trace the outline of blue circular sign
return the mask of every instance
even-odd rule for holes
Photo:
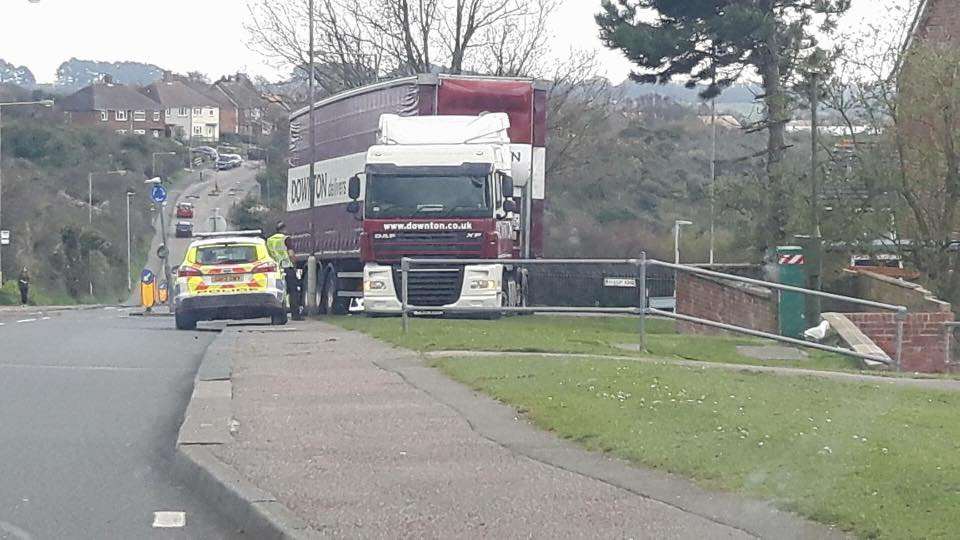
[[[167,193],[165,188],[160,185],[154,185],[151,191],[151,199],[157,203],[161,203],[165,201],[167,197]]]
[[[141,276],[141,281],[146,284],[153,282],[155,278],[154,273],[149,269],[143,269]]]

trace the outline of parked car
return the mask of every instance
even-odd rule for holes
[[[193,226],[192,222],[188,221],[177,221],[175,228],[175,236],[178,238],[189,238],[193,236]]]
[[[206,158],[212,161],[216,161],[218,159],[219,155],[218,151],[212,147],[206,146],[199,146],[191,148],[192,153],[200,154]]]
[[[242,157],[236,154],[220,154],[219,158],[216,165],[218,170],[229,170],[235,168],[240,167],[242,163]]]
[[[194,208],[192,203],[182,202],[177,204],[176,213],[176,217],[179,218],[192,219],[194,216]]]

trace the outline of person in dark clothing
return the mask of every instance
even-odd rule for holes
[[[21,306],[26,306],[28,302],[28,298],[30,279],[28,268],[24,266],[19,274],[18,283],[21,301]]]

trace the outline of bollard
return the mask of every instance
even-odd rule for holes
[[[402,330],[405,335],[408,331],[408,313],[407,309],[408,305],[408,276],[410,267],[408,258],[404,257],[401,262],[401,278],[402,283],[401,288]]]
[[[307,315],[314,315],[319,314],[317,296],[317,261],[316,256],[312,255],[307,258],[306,268],[305,309]]]
[[[904,325],[907,314],[906,309],[895,312],[894,318],[896,323],[895,350],[895,359],[896,369],[898,372],[902,371],[902,355],[904,331]]]
[[[645,331],[647,304],[646,267],[646,253],[642,252],[640,256],[640,260],[638,264],[638,271],[639,275],[638,280],[640,309],[639,316],[639,342],[638,351],[641,353],[647,352]]]

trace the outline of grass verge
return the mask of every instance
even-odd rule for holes
[[[638,352],[625,349],[622,345],[639,343],[637,318],[619,317],[561,317],[536,315],[524,317],[511,317],[493,321],[418,318],[410,321],[410,333],[403,335],[399,318],[333,317],[331,321],[345,328],[360,331],[395,345],[419,351],[464,350],[481,351],[571,353],[628,356],[639,356]],[[647,318],[647,344],[649,356],[752,365],[770,365],[832,370],[858,370],[860,364],[852,358],[808,349],[806,359],[764,361],[741,355],[736,346],[766,344],[763,340],[722,336],[677,335],[673,321],[663,319]]]
[[[537,425],[594,450],[602,450],[644,465],[690,477],[707,488],[726,490],[772,501],[779,507],[824,523],[837,525],[862,537],[925,538],[953,536],[960,527],[960,517],[954,509],[960,504],[960,424],[955,421],[960,404],[960,394],[798,377],[718,371],[665,364],[641,364],[627,361],[516,357],[441,359],[435,364],[449,376],[524,411]]]

